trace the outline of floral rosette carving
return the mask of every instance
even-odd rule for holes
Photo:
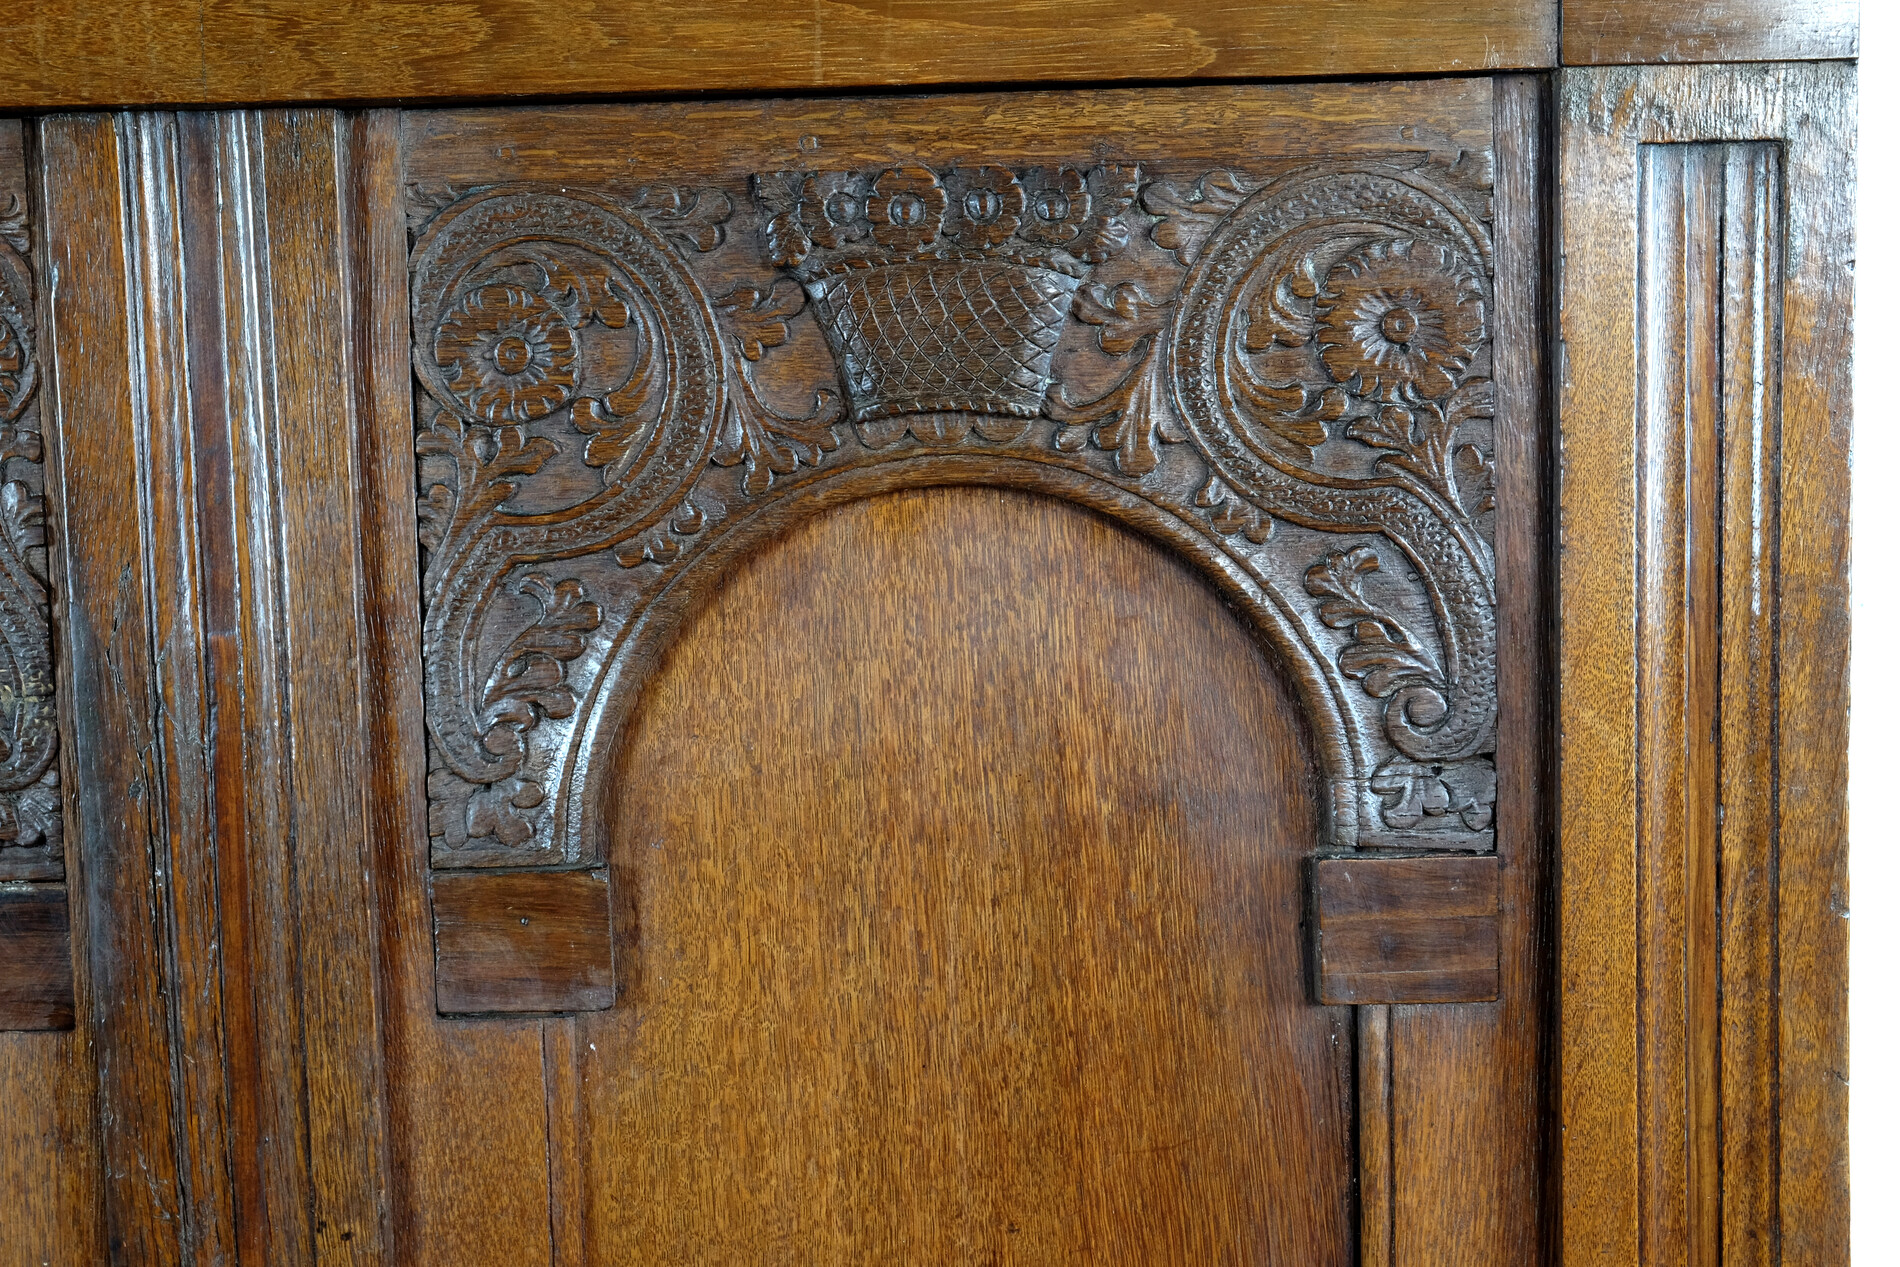
[[[1461,384],[1486,337],[1484,291],[1480,278],[1463,271],[1458,260],[1445,247],[1422,247],[1414,238],[1380,239],[1334,266],[1314,304],[1322,362],[1335,381],[1361,397],[1390,404],[1417,404],[1440,398]]]
[[[543,417],[571,401],[576,382],[576,334],[566,315],[544,296],[518,285],[494,284],[471,290],[438,327],[435,337],[435,361],[449,374],[447,386],[473,417],[488,424],[525,423]]]
[[[459,865],[526,856],[551,846],[546,819],[563,724],[574,718],[591,634],[602,616],[583,579],[564,572],[563,561],[608,550],[664,516],[708,458],[725,408],[724,353],[712,310],[671,243],[716,245],[724,234],[706,223],[704,202],[730,209],[724,194],[647,191],[631,202],[508,187],[475,195],[445,209],[418,241],[414,255],[416,368],[420,386],[418,531],[426,551],[424,655],[429,708],[431,830],[438,864]],[[539,497],[523,506],[520,494],[532,477]]]
[[[1417,172],[1379,165],[1313,169],[1261,186],[1232,171],[1210,172],[1188,189],[1162,182],[1143,191],[1143,206],[1159,217],[1151,236],[1189,268],[1177,295],[1160,302],[1129,285],[1078,300],[1078,314],[1100,326],[1104,351],[1113,337],[1133,363],[1108,393],[1084,402],[1053,396],[1051,412],[1067,425],[1057,444],[1112,447],[1120,470],[1139,477],[1157,468],[1157,443],[1190,441],[1213,469],[1200,498],[1216,527],[1264,543],[1274,519],[1321,532],[1368,534],[1387,540],[1423,587],[1436,645],[1372,599],[1366,587],[1380,556],[1366,547],[1331,552],[1305,575],[1321,625],[1346,635],[1332,653],[1337,671],[1380,704],[1389,748],[1358,781],[1375,831],[1472,833],[1487,830],[1496,715],[1495,586],[1487,516],[1491,504],[1490,245],[1482,223]]]

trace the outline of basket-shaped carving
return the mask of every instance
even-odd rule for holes
[[[999,258],[901,260],[839,270],[805,282],[844,378],[854,420],[861,422],[905,413],[964,412],[1033,417],[1040,413],[1050,382],[1051,361],[1080,279],[1050,268]]]

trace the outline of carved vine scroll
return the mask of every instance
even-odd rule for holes
[[[1000,483],[1073,498],[1175,545],[1255,622],[1299,688],[1331,795],[1324,847],[1491,849],[1497,692],[1492,510],[1491,261],[1487,172],[1399,153],[1384,161],[1320,164],[1261,177],[1238,171],[1148,172],[1131,163],[763,172],[741,189],[651,187],[628,195],[515,185],[478,190],[428,211],[412,259],[432,858],[437,867],[571,865],[595,861],[593,771],[668,637],[725,566],[798,515],[881,490],[931,484]]]
[[[0,881],[59,879],[64,873],[56,720],[45,535],[43,454],[37,402],[38,368],[29,235],[25,211],[16,194],[0,210]]]

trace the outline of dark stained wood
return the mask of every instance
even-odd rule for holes
[[[1845,1253],[1841,682],[1849,71],[1762,68],[1577,74],[1566,80],[1563,658],[1552,668],[1540,201],[1549,197],[1539,79],[496,110],[54,118],[41,126],[49,254],[69,286],[44,298],[52,507],[65,655],[79,1032],[0,1035],[0,1082],[32,1100],[0,1129],[0,1179],[29,1193],[0,1243],[54,1261],[573,1262],[770,1256],[785,1244],[1030,1259],[1095,1246],[1218,1261],[1227,1217],[1296,1261],[1433,1262],[1834,1262]],[[1497,796],[1490,867],[1496,1002],[1374,1006],[1331,1019],[1288,1078],[1326,1090],[1287,1113],[1242,1075],[1261,1055],[1287,955],[1303,982],[1279,882],[1232,894],[1232,875],[1295,863],[1325,839],[1340,797],[1311,776],[1332,739],[1298,684],[1304,655],[1269,613],[1283,597],[1337,679],[1359,624],[1315,615],[1353,560],[1274,516],[1157,493],[1208,490],[1184,440],[1125,418],[1038,419],[1029,442],[956,432],[954,418],[864,434],[813,312],[774,313],[751,174],[920,162],[953,168],[1135,161],[1188,194],[1217,163],[1264,181],[1316,162],[1386,163],[1396,153],[1467,202],[1496,234],[1485,313],[1496,396]],[[596,191],[622,206],[675,179],[723,192],[735,214],[655,191],[633,219],[668,237],[711,302],[707,345],[739,414],[706,483],[584,579],[655,598],[588,756],[605,806],[576,839],[613,877],[430,874],[406,246],[470,189],[509,180]],[[501,993],[460,954],[492,884],[580,888],[619,941],[621,1010],[556,1019],[438,1016],[438,952],[469,1010],[606,1006],[614,991],[596,952],[591,995],[536,993],[572,942],[543,942]],[[1167,337],[1167,315],[1125,296],[1073,324],[1053,374],[1068,400],[1094,395]],[[1553,752],[1562,678],[1564,992],[1552,995]],[[730,510],[756,479],[775,500],[692,565],[706,487]],[[1123,274],[1165,305],[1182,277],[1140,218]],[[1161,832],[1155,806],[1232,806],[1254,797],[1275,826],[1219,833],[1235,812]],[[842,448],[789,448],[818,387],[832,390]],[[1025,843],[1069,842],[1093,806],[1071,873],[1007,869]],[[1257,569],[1306,548],[1346,564],[1275,591]],[[1261,1193],[1291,1172],[1323,1217],[1302,1229]],[[977,627],[1007,633],[1016,657],[944,655]],[[587,908],[554,897],[530,913],[529,939]],[[1131,891],[1150,901],[1107,932],[1089,921]],[[579,468],[522,481],[547,510]],[[1116,659],[1140,634],[1185,660]],[[1205,662],[1227,697],[1167,676]],[[1388,560],[1367,600],[1414,582]],[[1050,679],[1083,687],[1027,715]],[[1251,621],[1269,653],[1225,640]],[[798,833],[798,815],[860,830]],[[872,745],[822,764],[843,735]],[[1069,1052],[1097,1059],[1039,1082]]]
[[[676,642],[615,756],[617,803],[611,833],[624,1008],[575,1018],[578,1091],[591,1255],[605,1261],[754,1261],[789,1238],[823,1260],[1049,1259],[1078,1252],[1148,1261],[1218,1261],[1226,1254],[1314,1264],[1351,1262],[1350,1014],[1304,1001],[1299,874],[1318,811],[1305,743],[1285,682],[1211,590],[1169,553],[1063,503],[997,490],[931,490],[854,503],[808,523],[743,565]]]
[[[48,305],[49,387],[60,441],[64,613],[74,704],[71,734],[87,917],[104,935],[87,938],[108,1184],[104,1200],[115,1261],[159,1262],[242,1255],[343,1261],[381,1254],[381,1123],[371,897],[362,823],[360,711],[352,466],[335,458],[337,416],[349,420],[351,313],[339,218],[350,158],[332,112],[61,119],[42,129],[50,258],[74,288]]]
[[[1562,59],[1566,66],[1691,62],[1783,61],[1852,58],[1858,55],[1860,0],[1681,0],[1672,4],[1635,0],[1564,0],[1562,15]]]
[[[1322,1004],[1401,1004],[1493,1001],[1499,993],[1498,923],[1499,884],[1496,858],[1414,858],[1321,859],[1313,863],[1313,926],[1316,998]]]
[[[1002,483],[1079,501],[1165,540],[1208,571],[1307,684],[1309,653],[1289,639],[1263,589],[1296,610],[1326,603],[1328,628],[1372,628],[1355,581],[1375,560],[1275,537],[1185,466],[1168,430],[1139,412],[1117,429],[1106,405],[1089,423],[1080,410],[992,435],[954,417],[881,423],[882,386],[849,389],[855,420],[843,416],[832,354],[796,287],[816,283],[830,246],[793,248],[772,279],[767,215],[817,214],[778,208],[748,177],[785,169],[937,164],[924,185],[976,162],[1094,167],[1106,125],[1118,159],[1139,158],[1153,195],[1133,214],[1121,274],[1165,306],[1210,229],[1237,200],[1199,178],[1214,164],[1238,167],[1242,189],[1328,160],[1375,184],[1393,170],[1424,188],[1487,189],[1494,132],[1509,127],[1510,187],[1495,190],[1514,237],[1499,246],[1497,314],[1515,333],[1510,349],[1491,352],[1502,426],[1497,457],[1511,525],[1498,544],[1524,571],[1503,583],[1513,640],[1499,655],[1521,685],[1511,702],[1512,847],[1509,1002],[1443,1018],[1419,1008],[1397,1018],[1403,1039],[1383,1066],[1360,1071],[1394,1093],[1362,1096],[1404,1177],[1385,1186],[1388,1240],[1403,1255],[1443,1255],[1475,1242],[1500,1262],[1536,1253],[1543,1177],[1543,1086],[1541,801],[1543,673],[1542,385],[1536,217],[1541,115],[1534,81],[928,99],[910,102],[739,103],[414,114],[405,117],[405,186],[417,260],[412,286],[429,396],[419,397],[430,620],[423,632],[433,735],[457,706],[437,667],[462,660],[466,634],[445,637],[436,610],[474,540],[456,508],[477,488],[466,472],[505,456],[518,508],[543,511],[537,529],[599,484],[578,459],[612,461],[612,408],[592,410],[582,438],[534,418],[544,396],[479,395],[480,364],[454,388],[428,377],[483,340],[506,296],[444,291],[478,262],[487,233],[602,253],[574,264],[587,277],[631,239],[576,203],[555,220],[534,199],[602,191],[595,209],[631,208],[672,241],[730,326],[715,340],[669,323],[667,345],[695,358],[685,381],[723,380],[734,403],[699,487],[648,529],[624,522],[611,566],[585,566],[577,540],[535,567],[507,624],[476,640],[497,666],[488,683],[531,682],[533,695],[484,685],[490,707],[536,745],[569,726],[584,740],[567,764],[535,752],[532,789],[506,782],[480,800],[439,799],[431,820],[438,866],[520,865],[586,854],[604,841],[574,780],[613,789],[603,764],[619,717],[636,726],[651,697],[638,683],[660,660],[670,636],[738,561],[802,519],[866,495],[934,483]],[[1112,359],[1165,343],[1167,315],[1136,308],[1075,323],[1073,349],[1056,357],[1064,401],[1081,401],[1140,378]],[[1350,838],[1424,844],[1446,808],[1481,849],[1493,840],[1484,816],[1421,767]],[[570,1142],[579,1125],[549,1125],[550,1235],[571,1256],[602,1217],[596,1205],[576,1216],[569,1183],[590,1191],[609,1156]],[[551,1097],[589,1059],[561,1021],[544,1031],[541,1057]],[[495,408],[531,424],[491,451],[467,446],[496,421]],[[1340,752],[1320,691],[1303,695],[1324,753]],[[596,678],[621,627],[635,631],[622,667]],[[832,413],[805,424],[777,409],[812,410],[815,389],[832,393]],[[1316,231],[1327,223],[1329,192],[1316,192],[1299,217]],[[1283,550],[1293,586],[1275,591],[1266,567]],[[511,181],[535,186],[463,200],[462,191]],[[1198,505],[1165,492],[1182,478],[1206,492]],[[1403,286],[1436,285],[1422,255]],[[639,265],[648,282],[673,266],[654,256]],[[505,755],[514,741],[497,730],[487,751]],[[518,560],[535,547],[520,536],[509,549]],[[706,182],[669,193],[667,181]],[[1186,228],[1156,234],[1170,216]],[[727,142],[704,145],[708,125]]]
[[[135,231],[123,216],[119,138],[110,119],[77,117],[40,129],[47,266],[76,284],[54,288],[45,307],[45,405],[58,459],[53,496],[61,567],[58,584],[72,795],[67,823],[80,857],[76,928],[85,945],[91,1005],[84,1019],[98,1081],[94,1090],[101,1134],[106,1237],[117,1261],[180,1263],[182,1237],[194,1234],[179,1188],[182,1150],[173,1090],[169,1007],[187,1003],[164,972],[163,891],[156,886],[153,867],[169,853],[159,789],[146,755],[161,751],[150,733],[159,691],[153,672],[149,551],[139,516],[146,470],[127,456],[149,452],[146,418],[135,412],[128,312],[142,307],[126,274],[125,235]],[[83,531],[74,511],[86,507]]]
[[[1563,79],[1562,478],[1562,722],[1564,1262],[1628,1262],[1643,1244],[1672,1261],[1826,1263],[1846,1258],[1845,1039],[1845,580],[1853,68],[1838,65],[1565,72]]]
[[[7,1109],[0,1113],[0,1190],[12,1194],[2,1244],[22,1262],[105,1262],[99,1125],[94,1094],[94,1056],[87,1027],[79,1025],[64,1032],[0,1032],[0,1082]],[[0,203],[8,207],[34,273],[44,267],[47,230],[31,129],[21,120],[0,121]],[[66,960],[75,1020],[90,1013],[84,947],[88,942],[85,903],[73,904],[85,873],[68,836],[57,854],[11,870],[14,875],[66,876],[69,937],[83,949]],[[37,327],[41,384],[28,408],[41,420],[50,417],[44,353],[50,293],[40,285],[28,310]],[[66,796],[72,791],[71,698],[68,694],[57,711],[61,730],[61,772]],[[48,487],[57,492],[59,452],[55,437],[43,437]],[[56,497],[49,509],[48,545],[55,569],[61,540]],[[62,670],[57,685],[62,692],[71,690]]]
[[[546,872],[485,875],[448,873],[436,876],[432,888],[435,941],[437,1008],[441,1013],[550,1012],[596,1010],[613,1006],[615,992],[606,872]]]
[[[50,629],[45,514],[38,305],[42,288],[37,282],[34,240],[42,229],[32,213],[26,128],[22,119],[0,119],[0,487],[0,679],[6,683],[0,697],[0,881],[58,881],[65,871],[52,634]]]
[[[1557,0],[1389,0],[1379,3],[1277,0],[1237,8],[1184,0],[973,0],[951,12],[929,0],[870,5],[842,0],[764,10],[740,0],[662,0],[633,8],[597,0],[577,0],[557,10],[486,1],[470,5],[372,0],[318,9],[290,0],[94,4],[57,0],[20,10],[0,57],[0,109],[318,101],[491,99],[530,96],[788,92],[858,86],[1478,72],[1556,64]]]
[[[74,998],[69,911],[64,885],[13,885],[0,887],[0,1030],[64,1030],[74,1027]]]

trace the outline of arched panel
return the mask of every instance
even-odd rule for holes
[[[750,555],[678,634],[600,770],[621,987],[620,1007],[577,1020],[574,1115],[591,1252],[611,1262],[1040,1261],[1092,1253],[1153,1263],[1352,1261],[1351,1013],[1304,1001],[1300,871],[1323,807],[1301,709],[1254,634],[1176,555],[1071,504],[1012,491],[938,488],[859,500],[816,516]]]

